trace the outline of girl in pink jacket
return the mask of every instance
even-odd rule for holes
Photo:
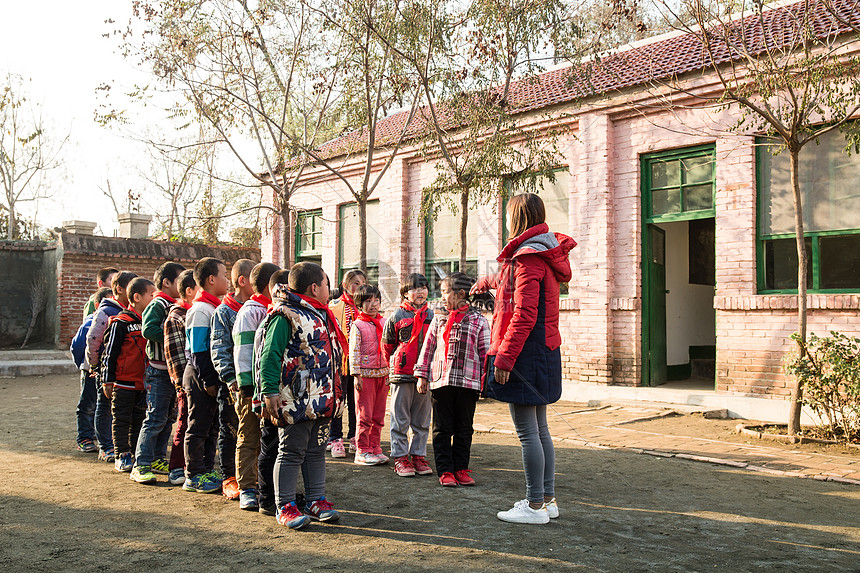
[[[355,377],[355,400],[358,417],[356,465],[377,465],[387,463],[390,459],[381,452],[381,432],[384,422],[388,389],[388,365],[383,354],[381,345],[383,325],[383,318],[379,311],[381,295],[377,287],[370,285],[363,285],[352,295],[359,312],[349,333],[349,373]]]

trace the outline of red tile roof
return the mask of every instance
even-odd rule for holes
[[[709,67],[705,50],[696,34],[676,35],[613,53],[595,62],[548,71],[534,78],[514,82],[510,87],[509,101],[515,113],[523,113],[669,78]],[[776,8],[741,19],[733,28],[735,39],[730,44],[737,45],[744,41],[751,55],[763,53],[766,41],[770,47],[784,47],[795,43],[798,22],[803,22],[804,8],[809,6],[813,12],[811,23],[817,37],[823,38],[847,32],[852,28],[836,20],[819,0],[809,0]],[[332,157],[364,150],[367,139],[366,126],[323,144],[320,150],[323,157]],[[377,140],[381,145],[395,141],[400,134],[408,118],[408,110],[384,118],[377,125]],[[831,0],[832,6],[843,20],[850,22],[854,29],[860,29],[860,0]],[[426,107],[416,113],[407,131],[406,140],[424,133],[429,123]],[[719,37],[712,45],[718,65],[732,60],[732,51]],[[449,116],[443,124],[447,130],[455,126]],[[436,113],[444,113],[444,107],[439,105]]]

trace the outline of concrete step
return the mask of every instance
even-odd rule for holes
[[[0,378],[13,378],[17,377],[74,374],[78,372],[69,352],[60,350],[2,350],[0,354]]]

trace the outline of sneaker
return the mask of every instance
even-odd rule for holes
[[[222,493],[227,499],[232,500],[237,500],[240,496],[240,492],[237,481],[235,477],[229,477],[221,483]]]
[[[290,502],[278,510],[276,518],[279,524],[293,529],[299,529],[305,526],[311,521],[310,517],[303,514],[299,511],[295,502]]]
[[[275,505],[266,506],[260,505],[258,511],[261,515],[274,516],[277,514],[277,509]]]
[[[155,483],[157,479],[150,466],[136,466],[131,470],[130,479],[141,484],[150,484]]]
[[[239,496],[239,508],[243,510],[252,511],[256,511],[260,508],[256,489],[245,489],[240,491]]]
[[[424,456],[413,455],[411,458],[411,462],[417,475],[430,475],[433,473],[433,469],[431,467],[427,462]]]
[[[355,437],[349,439],[348,452],[351,453],[357,453],[357,442]]]
[[[410,462],[407,456],[404,456],[395,458],[394,470],[397,475],[403,477],[410,477],[414,476],[416,472],[414,467]]]
[[[98,456],[98,461],[104,461],[108,463],[113,463],[115,460],[115,455],[114,450],[109,450],[105,451],[100,449]]]
[[[331,451],[334,440],[329,440],[327,443],[326,447],[326,451]]]
[[[340,513],[333,509],[333,505],[323,496],[318,500],[311,502],[305,505],[304,513],[312,519],[323,522],[334,522],[339,521]]]
[[[470,475],[472,470],[464,469],[466,470],[457,470],[454,474],[455,478],[459,485],[466,486],[474,486],[476,482]]]
[[[559,514],[559,510],[557,502],[554,496],[549,502],[545,502],[545,506],[547,510],[550,519],[558,518]]]
[[[457,487],[459,484],[453,473],[449,472],[444,472],[439,479],[441,485],[445,487]]]
[[[381,465],[386,464],[389,462],[389,458],[383,454],[379,453],[381,454],[373,454],[377,461],[377,465]]]
[[[121,472],[130,472],[134,465],[134,456],[129,452],[125,452],[116,457],[114,461],[115,470]]]
[[[223,482],[224,478],[220,471],[216,469],[211,469],[208,473],[211,478],[219,483]]]
[[[152,462],[151,467],[153,473],[163,475],[168,475],[170,470],[168,461],[162,458],[158,458]]]
[[[374,454],[370,453],[357,453],[355,456],[354,463],[360,465],[372,466],[379,464],[378,460]]]
[[[346,452],[344,448],[343,441],[342,439],[336,439],[331,442],[331,447],[330,449],[332,458],[346,458]]]
[[[87,453],[91,453],[95,452],[99,449],[94,442],[90,439],[84,439],[77,442],[77,450],[81,452]]]
[[[169,483],[173,485],[182,485],[185,481],[185,477],[184,468],[175,468],[169,471],[168,478]]]
[[[514,504],[512,509],[505,511],[501,511],[497,513],[497,518],[503,521],[512,523],[533,524],[545,524],[549,522],[550,518],[545,504],[539,509],[533,509],[527,500],[522,500]]]
[[[210,474],[198,474],[186,479],[182,487],[186,491],[201,493],[212,493],[217,492],[220,488],[220,483],[213,481]]]

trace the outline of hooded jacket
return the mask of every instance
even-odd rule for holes
[[[109,318],[118,314],[123,310],[122,305],[114,299],[105,297],[100,303],[94,315],[89,329],[86,335],[86,364],[90,370],[95,371],[100,370],[100,358],[102,353],[104,340]]]
[[[508,242],[496,260],[502,265],[499,274],[479,280],[478,287],[484,290],[496,288],[496,295],[489,355],[493,356],[494,366],[512,373],[510,382],[503,386],[495,382],[492,368],[488,373],[488,395],[499,400],[512,403],[531,405],[552,403],[561,396],[561,371],[559,319],[559,283],[569,281],[572,275],[568,254],[577,244],[573,239],[563,234],[550,232],[545,223],[530,228]]]
[[[145,369],[148,363],[146,352],[146,341],[141,334],[141,316],[131,309],[125,309],[118,314],[110,318],[106,336],[102,370],[102,384],[131,390],[144,391],[145,387],[144,383]]]

